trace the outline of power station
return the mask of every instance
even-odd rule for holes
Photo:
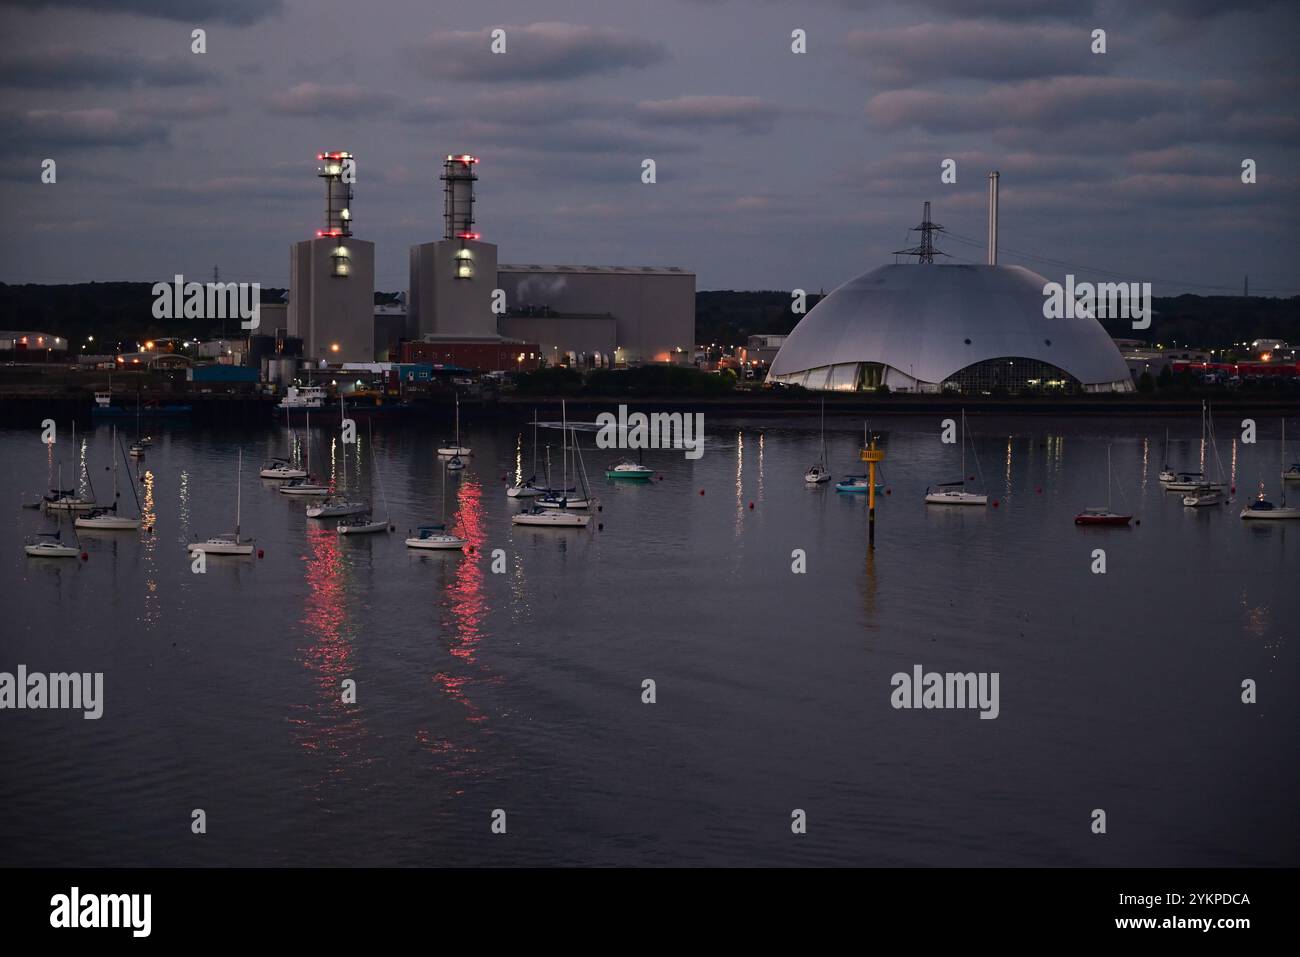
[[[317,174],[326,184],[325,226],[317,230],[314,238],[295,243],[290,250],[290,293],[286,315],[289,335],[302,338],[304,356],[336,362],[371,361],[374,357],[374,244],[353,237],[352,184],[356,161],[350,152],[334,151],[319,153]]]
[[[442,237],[410,247],[405,321],[374,306],[374,245],[353,237],[352,153],[336,151],[319,153],[317,174],[326,184],[325,226],[314,237],[292,245],[287,322],[289,335],[303,338],[303,355],[318,363],[365,362],[399,353],[405,361],[435,361],[493,370],[550,364],[588,368],[660,363],[689,363],[694,353],[695,273],[680,267],[521,264],[499,265],[497,244],[484,241],[476,226],[475,212],[478,157],[465,153],[447,155],[442,165]]]

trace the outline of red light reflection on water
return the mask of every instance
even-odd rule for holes
[[[353,676],[354,652],[348,618],[346,585],[347,567],[342,556],[338,535],[334,528],[312,527],[306,531],[308,552],[304,557],[307,594],[302,621],[311,644],[300,650],[302,664],[315,675],[319,698],[315,703],[297,706],[301,716],[290,718],[302,747],[308,751],[332,754],[336,762],[330,769],[331,774],[341,771],[343,762],[357,756],[359,742],[367,735],[358,706],[342,702],[342,680]]]
[[[483,589],[482,546],[486,539],[482,499],[482,487],[478,482],[466,481],[461,484],[457,494],[458,510],[452,532],[467,541],[464,558],[458,562],[455,578],[448,586],[447,593],[452,618],[446,624],[454,637],[449,652],[467,663],[474,662],[474,649],[482,635],[481,626],[487,607]]]

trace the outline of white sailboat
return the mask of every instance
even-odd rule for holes
[[[570,510],[571,506],[566,492],[562,491],[557,495],[553,492],[541,497],[531,509],[512,515],[512,524],[528,526],[551,527],[586,527],[590,521],[590,515],[586,515]],[[562,400],[562,489],[567,489],[568,474],[567,469],[568,456],[567,452],[568,432],[566,403]],[[583,495],[580,501],[587,503],[585,476],[583,482]]]
[[[372,469],[377,484],[378,484],[384,506],[384,518],[382,522],[373,521],[373,515],[366,513],[356,516],[352,521],[339,523],[337,530],[340,535],[349,535],[368,534],[391,531],[391,518],[382,481],[381,469],[378,464],[373,438],[373,420],[369,426],[370,439],[369,446],[371,455]]]
[[[118,514],[117,509],[119,495],[117,473],[117,457],[115,453],[119,447],[115,426],[111,436],[112,449],[111,453],[113,482],[113,498],[109,505],[97,508],[84,515],[78,515],[74,521],[74,527],[108,531],[133,530],[140,528],[140,517],[132,518]],[[138,496],[133,482],[132,491],[136,497],[137,517],[140,511]]]
[[[820,452],[819,458],[804,474],[805,483],[815,485],[831,481],[832,475],[826,463],[826,449],[824,431],[824,397],[821,401]]]
[[[1266,499],[1262,481],[1257,499],[1239,513],[1242,520],[1289,520],[1300,519],[1300,507],[1286,505],[1286,486],[1284,480],[1281,484],[1281,505],[1275,505]],[[1283,418],[1282,449],[1282,460],[1285,464],[1285,418]]]
[[[1167,483],[1175,481],[1177,477],[1176,473],[1169,468],[1169,431],[1167,427],[1165,431],[1164,452],[1164,463],[1158,477],[1159,482]]]
[[[507,488],[507,496],[513,498],[530,498],[542,495],[548,490],[536,486],[538,437],[537,434],[538,426],[536,409],[534,409],[534,429],[532,459],[532,468],[529,478],[525,480],[517,475],[516,482]]]
[[[440,523],[418,526],[413,534],[409,531],[405,543],[408,548],[424,550],[462,550],[468,541],[451,533],[446,526],[445,507],[446,473],[444,469],[440,477],[442,496]]]
[[[37,533],[27,539],[23,549],[28,557],[64,558],[74,558],[80,556],[80,548],[64,544],[61,539],[61,531]]]
[[[1216,476],[1219,481],[1202,483],[1191,490],[1183,497],[1183,505],[1189,507],[1200,507],[1226,503],[1225,491],[1227,484],[1223,479],[1223,469],[1221,459],[1217,450],[1217,443],[1214,433],[1212,416],[1206,415],[1207,425],[1206,429],[1216,465]]]
[[[80,451],[77,445],[75,423],[74,419],[71,429],[72,456],[75,476],[74,487],[70,489],[58,488],[50,490],[50,494],[44,497],[42,505],[48,511],[63,511],[72,512],[91,511],[98,507],[93,497],[86,499],[81,494],[81,482]],[[60,462],[58,473],[58,484],[62,487],[62,463]]]
[[[550,490],[535,500],[536,507],[554,510],[577,509],[589,509],[595,500],[590,494],[588,481],[576,430],[567,428],[567,418],[562,414],[565,439],[562,445],[562,456],[564,457],[563,484],[560,490]],[[571,441],[574,454],[575,470],[581,489],[580,493],[575,490],[569,490],[567,484],[567,453],[570,448],[568,441]]]
[[[369,512],[370,506],[369,502],[350,496],[341,490],[329,496],[322,502],[306,507],[306,518],[329,518],[359,515]],[[341,468],[342,484],[347,484],[347,442],[342,441],[344,427],[346,423],[345,397],[340,393],[340,437],[342,464]]]
[[[294,465],[292,459],[294,449],[297,443],[295,433],[290,428],[290,457],[273,457],[264,463],[259,470],[259,477],[272,480],[282,480],[303,479],[308,477],[307,470]]]
[[[278,492],[285,495],[294,496],[313,496],[322,497],[330,494],[330,488],[313,481],[311,475],[311,450],[312,442],[310,430],[310,414],[309,409],[305,409],[305,432],[306,436],[305,449],[305,476],[292,480],[279,487]]]
[[[1210,490],[1222,491],[1228,483],[1221,481],[1221,463],[1220,466],[1220,481],[1209,482],[1202,471],[1178,471],[1173,480],[1164,482],[1166,490],[1176,492],[1193,492],[1200,493]],[[1208,442],[1213,443],[1212,421],[1207,404],[1203,399],[1201,414],[1201,445],[1203,450]],[[1215,453],[1217,458],[1217,446],[1215,446]]]
[[[1300,482],[1300,462],[1293,462],[1290,466],[1285,468],[1281,475],[1283,481],[1295,481]],[[1283,461],[1285,464],[1286,455],[1285,432],[1285,416],[1282,423],[1283,433]]]
[[[472,450],[468,447],[461,445],[459,427],[459,395],[458,390],[455,394],[455,439],[453,444],[439,447],[437,453],[443,456],[468,456],[472,454]],[[463,468],[462,462],[457,468]]]
[[[988,496],[984,493],[966,491],[965,485],[966,481],[965,457],[966,447],[966,420],[963,408],[960,415],[961,433],[961,459],[962,479],[957,482],[943,483],[927,488],[924,500],[926,504],[971,506],[987,506]],[[977,474],[979,470],[978,459],[976,455]],[[972,455],[974,453],[972,442]]]
[[[230,534],[216,535],[201,542],[191,543],[186,546],[189,553],[202,552],[209,554],[247,556],[253,553],[253,539],[241,539],[241,523],[242,449],[238,451],[236,493],[236,514],[235,531]]]

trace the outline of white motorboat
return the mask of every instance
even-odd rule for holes
[[[1187,493],[1182,500],[1184,506],[1191,507],[1198,507],[1221,504],[1225,501],[1222,489],[1209,485],[1204,485]]]
[[[264,463],[259,471],[259,476],[264,479],[283,480],[304,479],[308,477],[307,470],[294,466],[289,460],[276,458]]]
[[[356,517],[351,522],[340,522],[337,527],[339,535],[354,535],[384,532],[391,530],[391,524],[387,521],[373,521],[371,515],[363,514]]]
[[[437,453],[442,456],[453,456],[458,457],[471,455],[473,450],[460,444],[459,417],[459,393],[455,392],[455,438],[454,442],[438,448]],[[463,463],[458,467],[463,468]]]
[[[320,409],[324,407],[326,400],[326,389],[321,386],[307,385],[309,386],[290,386],[276,408],[286,411]]]
[[[63,558],[74,558],[80,556],[80,548],[62,544],[60,531],[38,533],[27,540],[24,549],[27,556],[34,557]]]
[[[344,496],[335,495],[328,498],[323,502],[310,506],[306,510],[306,517],[315,519],[350,516],[363,514],[370,511],[370,506],[367,502],[349,499]]]
[[[935,486],[927,489],[924,500],[927,504],[946,505],[958,505],[981,506],[987,505],[988,498],[986,494],[966,491],[960,488],[947,488],[940,486]]]
[[[405,541],[406,546],[413,549],[436,550],[462,550],[466,544],[466,540],[447,532],[443,524],[418,526],[416,533],[407,537]]]
[[[959,481],[938,484],[927,488],[924,498],[925,504],[964,506],[986,506],[989,499],[986,493],[967,491],[965,487],[966,479],[965,459],[966,451],[966,420],[963,408],[960,417],[961,473],[963,478]],[[976,454],[976,468],[979,473],[979,462]],[[972,442],[972,455],[974,451]]]
[[[241,494],[242,476],[242,448],[238,452],[237,467],[236,498],[236,513],[235,532],[216,535],[203,541],[191,543],[186,546],[189,553],[202,552],[206,554],[247,556],[253,554],[253,539],[242,539],[240,532],[241,510],[242,498]]]
[[[519,512],[511,517],[512,524],[527,526],[556,527],[586,527],[590,522],[592,516],[564,510],[535,507],[527,511]]]

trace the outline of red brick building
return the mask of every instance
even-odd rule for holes
[[[402,342],[401,347],[401,363],[426,363],[455,365],[482,372],[509,371],[531,371],[539,368],[541,353],[537,343],[508,339],[439,338]]]

